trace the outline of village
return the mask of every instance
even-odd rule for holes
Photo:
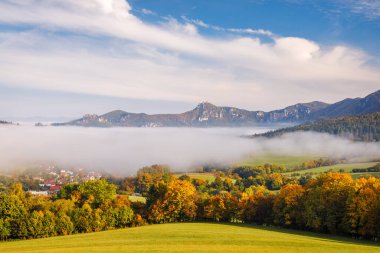
[[[27,192],[33,195],[51,196],[55,194],[60,190],[63,185],[70,184],[78,184],[90,180],[96,180],[101,178],[102,174],[98,172],[94,171],[87,170],[83,168],[74,167],[70,168],[64,168],[56,165],[50,164],[46,164],[42,165],[39,165],[33,168],[27,169],[17,174],[2,176],[9,180],[1,180],[3,183],[2,187],[7,189],[7,185],[4,186],[4,181],[17,181],[22,182]]]

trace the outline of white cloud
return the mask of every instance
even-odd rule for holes
[[[274,34],[268,30],[258,29],[257,30],[248,28],[249,29],[242,29],[230,28],[226,31],[232,32],[244,34],[262,35],[268,36],[270,37],[274,36]]]
[[[142,8],[141,10],[141,14],[142,13],[146,15],[156,15],[156,13],[148,9]]]
[[[197,19],[190,19],[185,16],[180,17],[188,23],[190,23],[200,27],[217,31],[222,32],[227,32],[240,34],[261,35],[271,37],[275,37],[275,34],[274,34],[270,31],[262,29],[254,29],[248,28],[244,29],[240,28],[226,28],[219,26],[207,24],[201,20]]]
[[[347,15],[355,14],[360,15],[370,20],[374,20],[380,18],[380,0],[343,0],[319,1],[295,0],[287,0],[285,1],[291,4],[303,5],[307,5],[312,4],[313,7],[326,14],[330,14],[339,16],[343,14]]]
[[[320,99],[332,102],[348,96],[364,95],[379,88],[380,72],[378,68],[368,66],[367,62],[371,59],[367,54],[359,50],[337,45],[329,49],[303,38],[281,37],[272,36],[272,43],[264,43],[258,38],[252,37],[252,34],[271,36],[271,32],[264,30],[236,30],[240,36],[227,36],[214,38],[199,34],[196,26],[209,26],[201,21],[183,23],[171,18],[160,24],[145,23],[131,14],[131,6],[123,0],[60,1],[56,0],[7,0],[0,2],[0,23],[12,25],[27,25],[33,28],[25,32],[12,31],[0,33],[0,82],[16,86],[122,97],[176,101],[197,102],[206,100],[222,105],[232,105],[255,109],[272,109],[292,103]]]
[[[363,15],[370,19],[375,19],[380,18],[380,1],[378,0],[350,0],[348,4],[351,8],[352,12]]]

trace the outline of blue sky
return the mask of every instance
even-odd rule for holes
[[[380,0],[336,0],[324,1],[290,0],[281,1],[247,0],[232,1],[220,0],[199,1],[191,0],[186,1],[98,0],[79,1],[71,0],[5,0],[0,3],[0,107],[0,119],[22,120],[28,118],[41,117],[54,120],[74,118],[86,113],[104,113],[113,109],[149,113],[180,112],[188,110],[203,101],[255,110],[273,110],[295,103],[319,100],[334,102],[347,97],[364,96],[380,88]]]
[[[364,49],[372,53],[380,55],[380,1],[350,1],[318,0],[314,1],[302,0],[274,0],[270,1],[258,0],[241,0],[237,1],[223,0],[211,0],[207,1],[197,0],[181,1],[177,0],[153,1],[131,0],[131,5],[136,9],[135,14],[145,20],[156,21],[161,17],[170,16],[180,19],[184,16],[193,19],[201,20],[206,23],[224,27],[230,27],[249,28],[254,27],[269,30],[278,35],[308,38],[326,45],[333,45],[338,43],[350,45]],[[146,15],[140,11],[144,9],[151,11],[158,15]],[[362,10],[354,9],[362,6]]]

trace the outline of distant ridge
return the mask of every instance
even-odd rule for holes
[[[0,120],[0,125],[10,125],[14,123],[11,122]]]
[[[150,115],[143,113],[131,113],[120,110],[116,110],[102,115],[89,114],[79,119],[64,123],[54,123],[53,126],[72,126],[95,127],[231,127],[252,126],[260,124],[287,123],[292,123],[297,124],[318,119],[350,115],[361,115],[380,111],[380,90],[369,95],[364,98],[348,99],[332,104],[316,101],[308,103],[300,103],[289,106],[283,109],[267,112],[261,111],[250,111],[233,107],[216,106],[208,102],[203,102],[197,105],[193,110],[178,114],[160,114]]]
[[[285,128],[280,129],[261,134],[255,135],[251,137],[264,137],[271,138],[280,136],[288,133],[297,132],[313,131],[314,132],[326,133],[343,137],[348,138],[352,140],[359,141],[365,141],[369,142],[376,141],[380,141],[380,111],[372,114],[351,116],[343,116],[335,118],[318,120],[315,122],[305,123],[297,126]]]
[[[356,115],[361,115],[374,113],[380,111],[380,90],[376,91],[363,98],[359,98],[351,99],[349,98],[333,104],[316,112],[313,116],[315,118],[329,118],[341,116]]]

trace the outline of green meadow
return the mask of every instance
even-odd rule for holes
[[[380,252],[380,244],[358,241],[347,238],[283,229],[279,229],[264,227],[256,227],[245,225],[202,223],[176,223],[172,224],[152,225],[140,227],[94,233],[22,241],[0,242],[0,253],[60,253],[97,252],[251,252],[270,253],[275,252],[288,253],[292,252],[325,253],[357,253],[376,253]]]
[[[304,174],[313,172],[314,173],[322,173],[331,171],[336,172],[343,171],[350,174],[353,169],[360,169],[369,168],[374,166],[378,163],[375,162],[371,163],[359,163],[339,164],[329,166],[325,166],[316,168],[302,170],[294,172],[288,172],[283,174],[291,175],[293,173],[297,173],[301,175]],[[362,173],[352,173],[353,177],[356,174],[364,174]],[[367,174],[373,174],[371,173],[364,173]]]
[[[298,166],[305,162],[321,158],[320,156],[298,156],[280,155],[276,155],[268,154],[266,155],[252,156],[244,160],[238,162],[233,165],[238,166],[255,166],[262,165],[268,163],[274,164],[281,165],[287,168],[294,168],[292,167]]]
[[[211,173],[178,173],[180,174],[175,174],[175,175],[177,178],[183,175],[186,175],[190,177],[191,178],[198,179],[202,179],[211,183],[215,181],[215,175]]]

